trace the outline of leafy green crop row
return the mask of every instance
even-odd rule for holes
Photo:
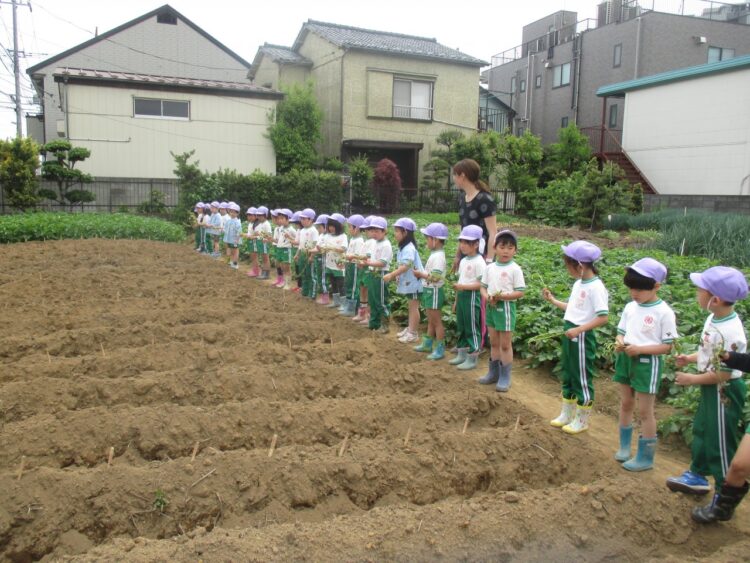
[[[59,239],[101,238],[122,239],[146,239],[170,242],[179,242],[185,239],[184,229],[178,225],[163,220],[126,214],[64,213],[32,213],[4,216],[0,217],[0,243],[7,243]]]

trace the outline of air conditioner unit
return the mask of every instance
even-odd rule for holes
[[[553,64],[549,61],[545,61],[544,63],[544,67],[546,68],[550,68],[552,65]]]
[[[707,38],[704,36],[696,36],[695,38],[696,42],[698,45],[702,45],[707,43]]]

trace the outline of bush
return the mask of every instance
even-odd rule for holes
[[[122,214],[93,214],[32,213],[0,217],[0,243],[12,243],[38,240],[96,238],[123,239],[146,239],[170,242],[182,242],[185,238],[185,232],[179,225],[159,219]]]
[[[585,181],[585,176],[578,171],[571,176],[550,181],[546,187],[540,187],[522,193],[518,196],[523,202],[523,207],[528,218],[539,220],[549,225],[563,227],[576,225],[578,221],[577,198]]]
[[[352,200],[352,207],[358,210],[369,210],[374,209],[376,204],[375,197],[371,184],[374,176],[374,172],[365,155],[359,155],[348,163],[351,178]]]
[[[23,210],[35,207],[41,197],[37,194],[38,187],[38,181],[36,177],[36,170],[39,166],[39,147],[31,138],[16,138],[12,140],[0,141],[0,184],[5,193],[8,205],[17,209]]]
[[[397,165],[391,160],[384,158],[378,162],[374,172],[373,185],[377,194],[378,202],[380,210],[384,213],[391,213],[398,209],[402,185],[399,171]]]

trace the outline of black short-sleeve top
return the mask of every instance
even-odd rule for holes
[[[459,198],[459,220],[462,228],[469,225],[476,225],[481,227],[483,231],[483,237],[488,244],[489,233],[484,219],[496,215],[496,204],[491,194],[480,190],[470,202],[466,202],[463,192]],[[487,248],[487,243],[484,247]]]

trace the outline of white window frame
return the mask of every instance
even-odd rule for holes
[[[735,57],[735,49],[731,48],[722,47],[714,46],[708,46],[707,62],[718,62],[731,59]],[[711,51],[718,51],[718,59],[713,61],[711,59]]]
[[[567,62],[553,67],[553,79],[552,88],[558,88],[570,85],[571,77],[571,63]],[[567,79],[566,76],[566,69],[567,71]]]
[[[621,66],[622,62],[622,43],[614,45],[613,54],[613,68],[617,68]]]
[[[395,119],[404,119],[420,121],[432,121],[434,109],[434,82],[426,80],[418,80],[400,77],[394,77],[393,84],[393,93],[392,116]],[[411,87],[413,84],[428,85],[429,89],[429,101],[427,107],[419,106],[414,105],[414,94]],[[409,84],[410,101],[410,105],[401,104],[397,104],[396,95],[396,85],[398,82]]]
[[[187,121],[191,121],[191,104],[189,100],[162,99],[163,98],[150,98],[137,96],[133,96],[133,117],[138,118],[151,119],[168,120]],[[159,101],[161,109],[161,115],[140,114],[136,112],[136,100]],[[176,116],[172,116],[164,115],[164,102],[179,103],[187,104],[188,113],[188,117]]]

